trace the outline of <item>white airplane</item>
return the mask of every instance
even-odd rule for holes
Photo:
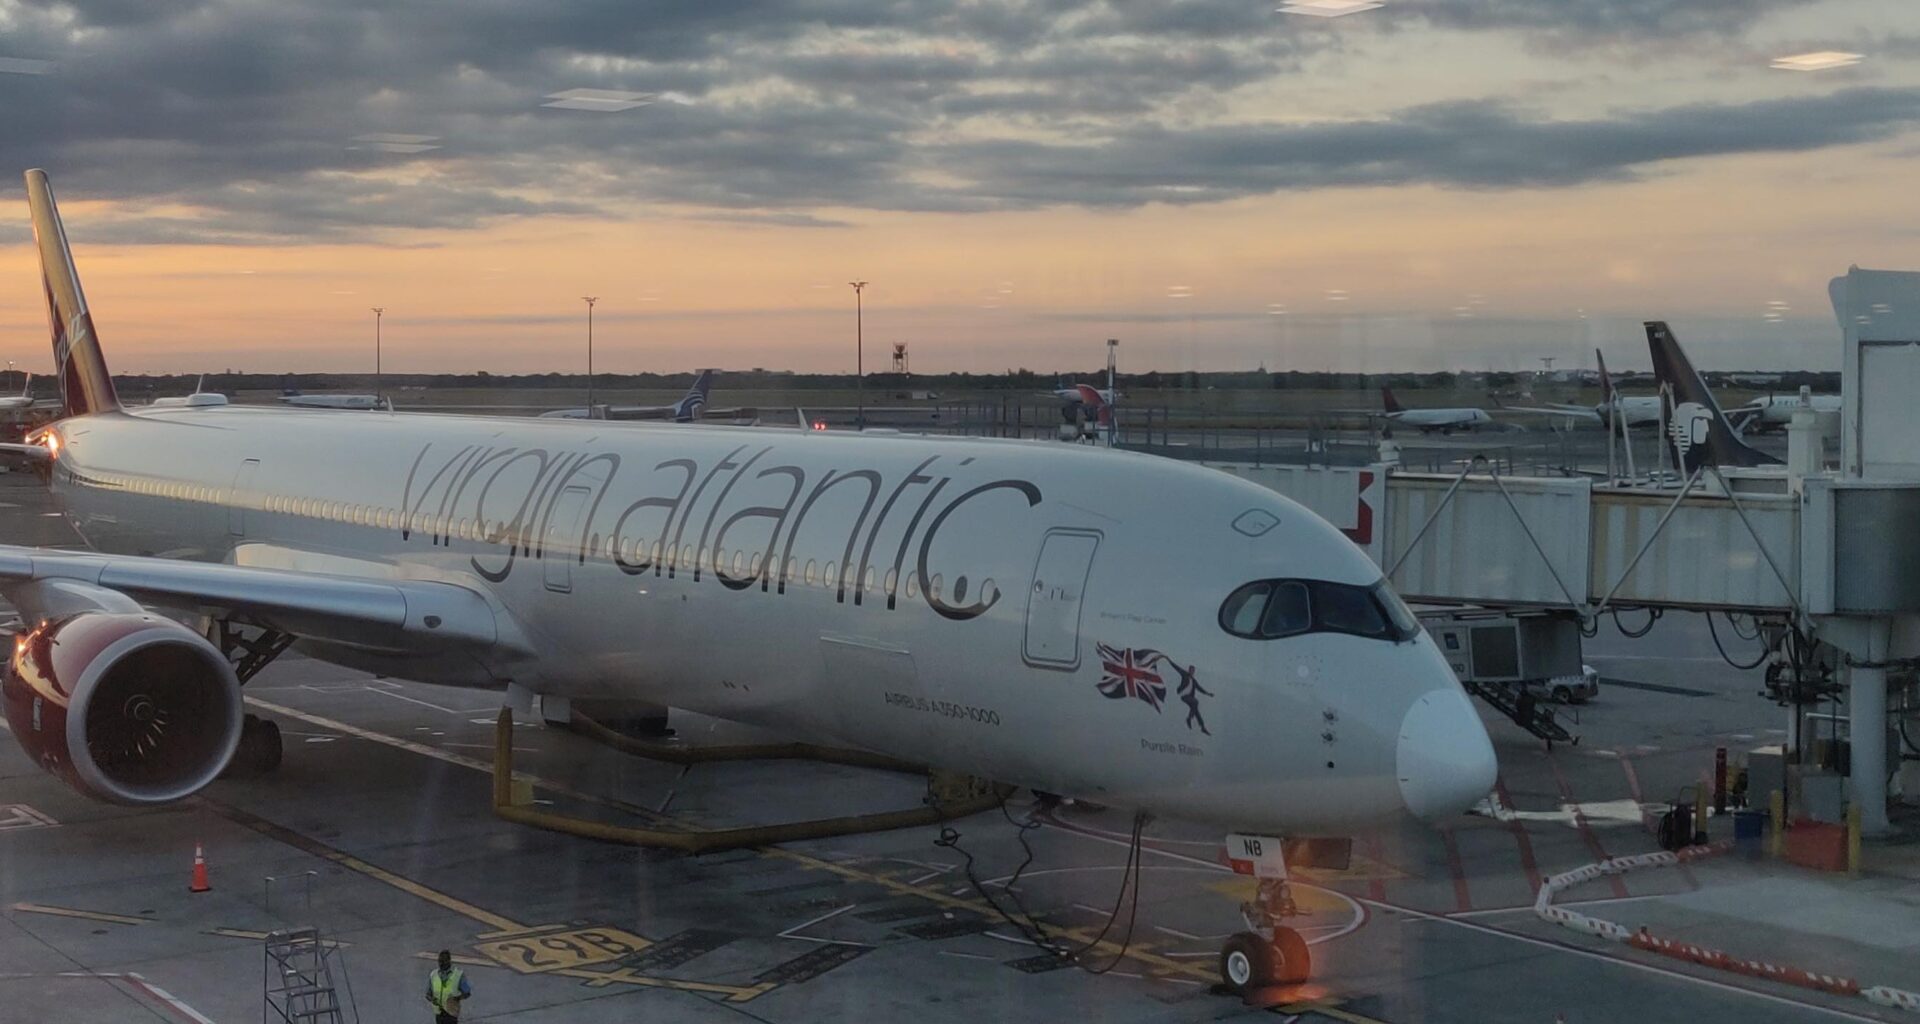
[[[119,403],[44,172],[26,174],[67,415],[6,450],[41,466],[56,501],[93,553],[0,546],[0,592],[29,626],[15,641],[0,687],[12,738],[35,762],[92,797],[136,805],[179,801],[212,782],[241,751],[264,766],[278,757],[277,729],[244,713],[236,661],[252,670],[283,642],[340,665],[436,684],[653,703],[841,742],[991,779],[1160,815],[1282,837],[1340,836],[1410,815],[1431,821],[1467,811],[1493,786],[1497,762],[1481,720],[1438,650],[1368,558],[1331,525],[1279,494],[1201,466],[1111,450],[1008,440],[644,424],[613,432],[594,422],[401,413],[377,418],[235,406],[128,409]],[[1248,912],[1252,927],[1228,944],[1224,974],[1238,987],[1307,975],[1306,945],[1273,914]],[[170,616],[211,619],[205,636]],[[1263,899],[1285,884],[1263,877]]]
[[[1757,397],[1745,404],[1726,411],[1726,416],[1736,431],[1743,433],[1761,433],[1786,429],[1794,414],[1801,411],[1812,411],[1818,413],[1840,413],[1842,406],[1841,395],[1813,394],[1810,388],[1802,386],[1797,394],[1789,396],[1771,395]]]
[[[343,394],[296,394],[279,396],[279,401],[287,405],[298,408],[306,408],[367,411],[388,408],[386,400],[382,396],[371,394]]]
[[[685,395],[678,402],[663,406],[598,406],[593,409],[582,407],[552,410],[541,414],[541,418],[629,420],[667,420],[677,423],[688,423],[696,421],[707,415],[728,419],[756,415],[756,411],[748,409],[707,409],[714,369],[702,369]],[[602,415],[594,416],[595,409],[601,410]]]
[[[1438,432],[1449,434],[1457,430],[1470,431],[1491,428],[1495,422],[1485,410],[1478,408],[1433,408],[1411,409],[1402,406],[1389,387],[1382,386],[1381,391],[1384,413],[1367,412],[1368,416],[1377,416],[1398,424],[1415,427],[1424,433]]]
[[[1546,415],[1611,427],[1616,416],[1624,417],[1627,427],[1636,427],[1659,424],[1661,400],[1658,396],[1625,396],[1619,394],[1606,367],[1603,355],[1596,349],[1598,376],[1602,393],[1602,401],[1592,406],[1566,403],[1551,403],[1538,407],[1502,407],[1509,412]]]
[[[1070,384],[1061,379],[1055,389],[1047,393],[1048,397],[1053,397],[1068,403],[1082,403],[1092,409],[1103,405],[1113,405],[1118,391],[1111,388],[1099,388],[1086,384]]]
[[[0,411],[12,411],[30,409],[38,402],[30,393],[31,383],[33,377],[32,373],[27,373],[24,378],[20,393],[16,395],[0,396]]]

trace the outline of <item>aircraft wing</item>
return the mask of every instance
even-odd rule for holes
[[[1554,416],[1578,419],[1598,423],[1601,417],[1590,407],[1567,405],[1550,404],[1540,407],[1520,407],[1500,405],[1497,410],[1504,413],[1517,413]]]
[[[0,462],[16,464],[33,465],[48,463],[52,457],[48,448],[41,444],[15,443],[0,443]]]
[[[514,647],[515,631],[480,593],[456,584],[426,580],[370,578],[140,556],[104,555],[0,545],[0,592],[25,614],[63,614],[61,581],[79,585],[78,594],[84,601],[87,587],[111,590],[148,606],[191,614],[236,616],[301,637],[375,651],[415,653],[462,648],[481,651],[505,642]]]

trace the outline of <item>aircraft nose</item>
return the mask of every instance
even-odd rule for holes
[[[1497,760],[1485,727],[1464,692],[1451,687],[1429,692],[1418,699],[1404,716],[1397,744],[1396,771],[1403,803],[1413,815],[1428,822],[1466,811],[1489,793],[1496,782]]]

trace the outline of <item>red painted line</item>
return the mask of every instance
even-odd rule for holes
[[[1441,833],[1446,852],[1448,865],[1452,877],[1457,911],[1468,911],[1473,909],[1470,892],[1461,855],[1453,828],[1442,828]]]
[[[1578,808],[1577,802],[1556,758],[1549,754],[1547,758],[1563,801],[1573,809],[1573,815],[1576,826],[1586,844],[1597,860],[1608,860],[1609,856],[1600,840]],[[1607,876],[1615,895],[1620,898],[1629,895],[1622,877],[1618,874]]]
[[[1537,894],[1542,884],[1541,877],[1530,841],[1523,824],[1519,820],[1510,819],[1506,823],[1517,844],[1522,865],[1529,882],[1529,892]],[[1514,809],[1513,802],[1504,784],[1504,778],[1496,777],[1495,791],[1503,806],[1510,810]]]

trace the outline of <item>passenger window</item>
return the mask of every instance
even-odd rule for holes
[[[1306,632],[1314,625],[1307,586],[1297,581],[1279,581],[1274,584],[1261,625],[1261,635],[1271,637],[1284,637]]]
[[[816,562],[810,558],[805,564],[803,572],[803,580],[806,585],[811,586],[816,582]]]
[[[821,581],[821,585],[830,587],[836,585],[837,578],[835,572],[835,563],[830,561],[825,564],[822,572]]]

